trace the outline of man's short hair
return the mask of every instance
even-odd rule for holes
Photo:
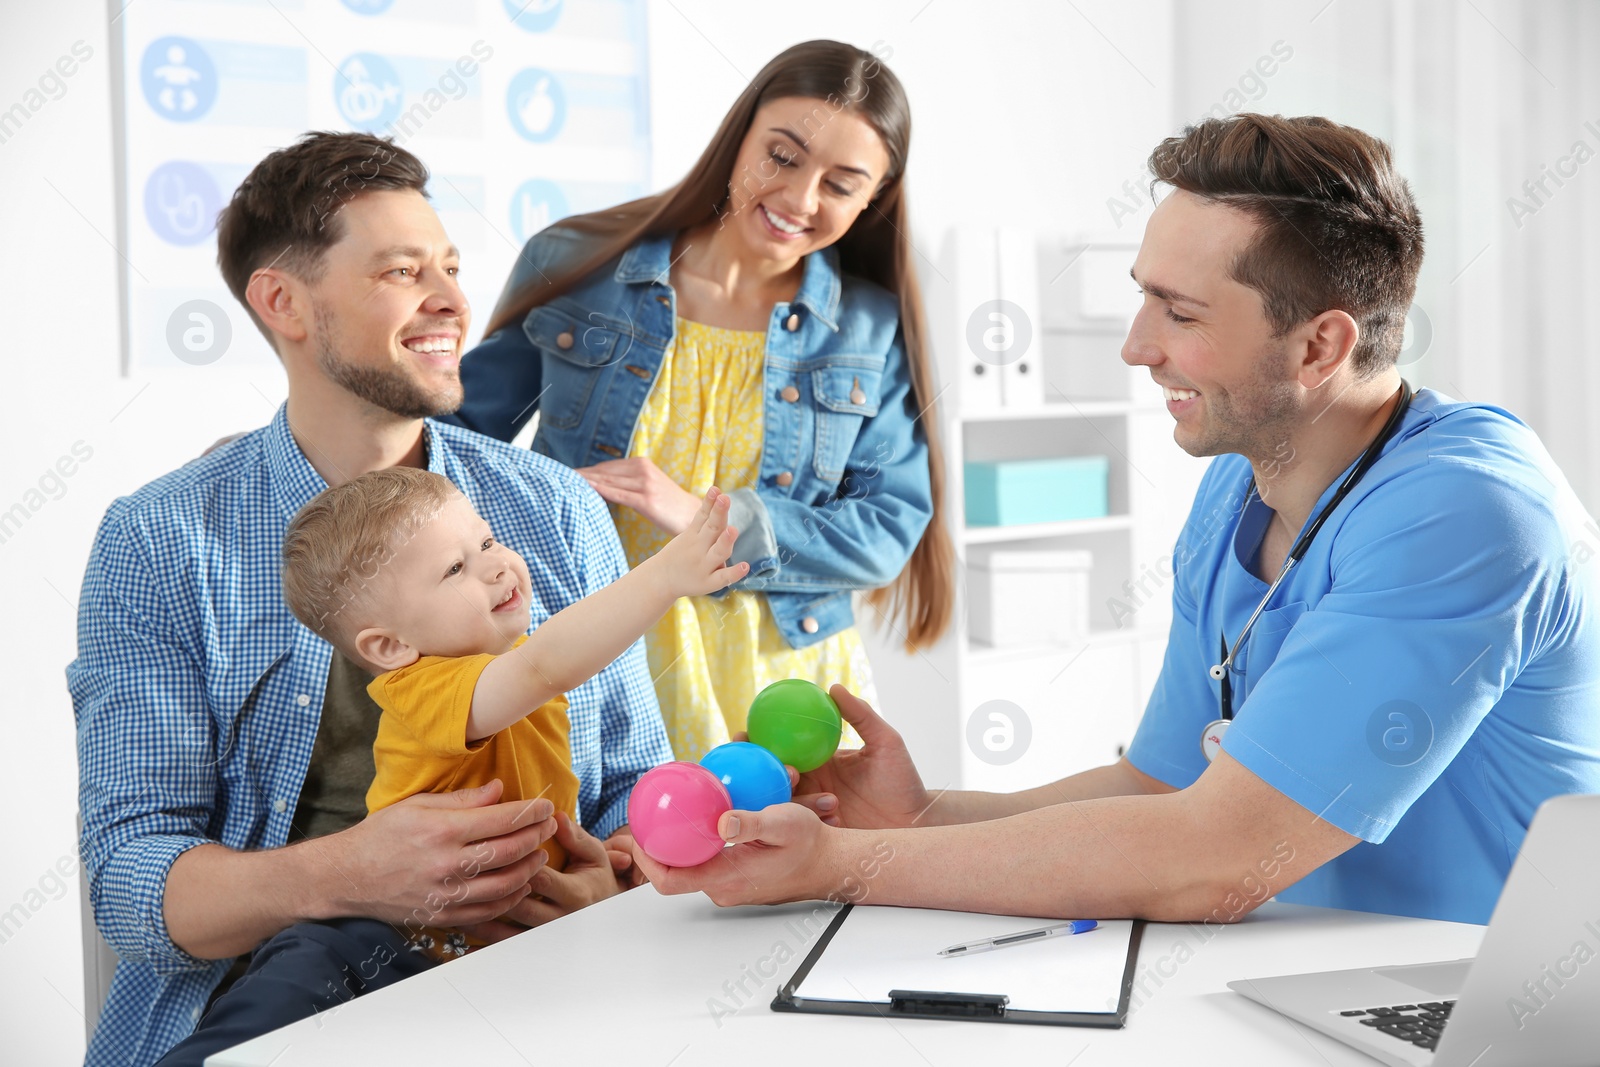
[[[389,140],[364,133],[314,132],[304,135],[297,143],[269,154],[247,175],[217,219],[218,266],[229,288],[271,343],[274,339],[246,300],[245,291],[255,270],[275,265],[308,282],[317,282],[323,274],[325,252],[344,235],[340,209],[357,196],[370,191],[413,189],[425,195],[429,172],[417,157]]]
[[[419,468],[396,467],[370,472],[318,494],[299,511],[286,530],[282,550],[282,584],[285,601],[297,619],[359,663],[352,641],[363,627],[371,624],[374,585],[399,551],[459,490],[444,476]]]
[[[1282,117],[1247,113],[1203,121],[1158,144],[1148,162],[1156,181],[1244,212],[1258,224],[1256,236],[1233,262],[1229,276],[1260,294],[1267,317],[1278,337],[1326,310],[1343,309],[1357,322],[1361,335],[1351,358],[1355,373],[1364,379],[1392,365],[1401,350],[1404,328],[1424,253],[1423,226],[1408,183],[1395,172],[1388,145],[1360,130],[1317,117]]]

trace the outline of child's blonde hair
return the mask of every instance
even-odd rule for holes
[[[430,522],[459,490],[444,476],[417,468],[395,467],[368,473],[318,494],[293,518],[285,534],[282,551],[282,588],[288,607],[301,622],[357,662],[361,662],[352,641],[367,620],[360,617],[371,607],[370,589],[381,571],[421,527]]]

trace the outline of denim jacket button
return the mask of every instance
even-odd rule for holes
[[[783,487],[787,487],[793,483],[793,473],[785,471],[778,474],[775,479],[777,485]]]
[[[598,451],[613,457],[621,457],[622,452],[615,447],[603,444],[598,444],[595,446]]]
[[[790,385],[783,388],[779,394],[782,400],[791,403],[798,401],[800,394],[798,389],[794,385]]]
[[[569,331],[564,331],[557,336],[556,341],[558,347],[564,350],[570,349],[573,345],[574,341],[574,335]]]
[[[808,634],[815,634],[819,628],[819,622],[813,617],[808,616],[802,619],[800,625],[802,630]]]
[[[658,295],[656,299],[658,303],[664,306],[669,306],[671,302],[669,297],[662,295]]]
[[[791,332],[798,330],[800,322],[798,314],[792,313],[786,321],[785,325],[787,330]]]

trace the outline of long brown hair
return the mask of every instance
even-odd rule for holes
[[[737,98],[697,162],[683,180],[660,194],[561,221],[561,226],[594,238],[588,253],[551,277],[541,277],[501,300],[491,317],[485,336],[522,321],[529,311],[571,289],[581,279],[645,238],[666,236],[712,222],[734,208],[733,168],[741,145],[758,109],[767,101],[783,98],[816,99],[835,113],[847,107],[855,110],[879,133],[890,159],[890,168],[872,202],[835,246],[843,273],[868,279],[898,296],[900,326],[916,402],[928,449],[933,516],[904,570],[889,586],[870,592],[867,601],[902,622],[907,650],[934,643],[948,626],[954,605],[954,549],[944,522],[944,458],[936,414],[922,298],[913,267],[903,180],[911,126],[909,106],[899,80],[872,53],[836,41],[818,40],[795,45],[769,61]]]

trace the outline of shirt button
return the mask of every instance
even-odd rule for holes
[[[274,801],[272,806],[274,811],[278,813],[283,813],[287,807],[286,801],[282,799],[279,799]]]
[[[785,402],[794,403],[799,399],[800,394],[798,389],[794,385],[790,385],[783,388],[780,392],[780,396]]]
[[[304,707],[308,706],[311,701],[309,694],[301,694],[296,697],[296,702],[299,706]]]
[[[556,342],[558,347],[564,350],[570,349],[573,346],[574,340],[573,334],[569,331],[565,331],[557,335]]]
[[[801,625],[801,629],[808,634],[813,634],[817,632],[819,628],[818,621],[813,617],[809,617],[802,618]]]
[[[792,313],[785,322],[786,329],[792,332],[798,330],[800,322],[798,314]]]
[[[785,471],[778,474],[775,479],[777,485],[784,487],[791,485],[793,481],[793,476],[791,472]]]
[[[195,1006],[191,1011],[191,1019],[196,1022],[200,1019],[202,1012],[202,1008],[199,1006]]]

